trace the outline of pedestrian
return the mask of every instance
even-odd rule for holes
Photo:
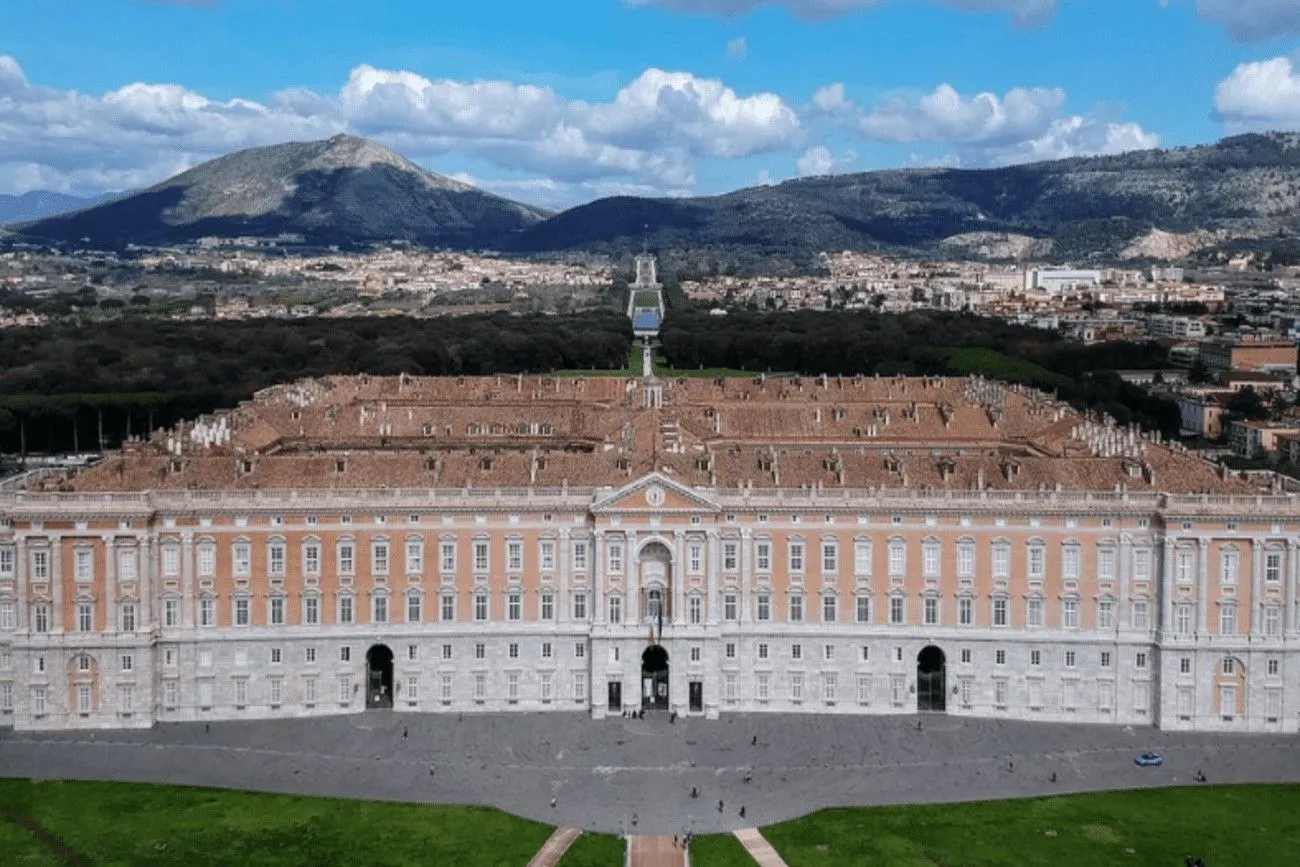
[[[205,723],[205,734],[210,734],[210,723]]]
[[[746,817],[746,806],[742,805],[739,811],[739,817],[742,819]]]
[[[717,809],[719,813],[724,813],[724,802],[720,799],[718,803]]]
[[[677,717],[677,712],[673,710],[670,714],[670,724],[674,724]]]
[[[403,740],[408,738],[408,727],[404,725],[402,733]]]
[[[922,720],[918,719],[916,724],[916,728],[919,732],[923,730]]]
[[[1050,777],[1050,782],[1054,783],[1057,782],[1057,774],[1054,770]]]
[[[555,808],[557,803],[557,800],[554,796],[550,801],[550,806],[553,810]]]
[[[632,813],[631,823],[633,827],[636,827],[638,823],[638,816],[636,813]]]
[[[1009,760],[1008,765],[1008,771],[1013,773],[1014,769],[1014,762],[1013,760]]]
[[[693,799],[697,799],[699,795],[697,786],[692,786],[690,792],[690,797]]]
[[[756,746],[758,741],[757,735],[756,734],[752,736],[751,742],[751,746]]]
[[[742,781],[747,784],[752,783],[753,777],[752,771],[747,771]]]
[[[430,763],[429,768],[429,774],[431,777],[434,776],[435,772],[435,767],[433,763]]]

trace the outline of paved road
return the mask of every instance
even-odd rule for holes
[[[149,731],[85,733],[0,733],[0,776],[129,780],[388,800],[487,804],[550,824],[603,832],[631,832],[630,817],[637,814],[639,835],[726,832],[783,821],[824,807],[975,800],[1065,792],[1189,784],[1196,769],[1203,769],[1211,782],[1300,782],[1300,736],[1164,733],[1154,729],[928,717],[919,731],[916,717],[758,715],[703,719],[592,720],[580,715],[421,715],[379,711],[356,716],[302,720],[235,722],[161,725]],[[1133,756],[1151,749],[1165,754],[1162,768],[1136,768]]]

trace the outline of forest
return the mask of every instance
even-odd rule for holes
[[[233,406],[263,387],[303,377],[351,373],[444,375],[625,369],[632,340],[629,323],[622,314],[602,311],[566,316],[492,314],[430,319],[384,318],[180,322],[128,317],[109,322],[0,330],[0,450],[6,452],[91,451],[218,408]],[[661,336],[661,358],[676,370],[721,369],[815,374],[981,374],[1032,385],[1079,406],[1103,410],[1124,423],[1135,421],[1170,435],[1177,433],[1179,416],[1176,404],[1121,381],[1115,369],[1164,367],[1165,352],[1155,343],[1110,343],[1088,346],[1063,340],[1058,334],[971,315],[925,311],[902,314],[847,312],[732,313],[718,317],[692,311],[679,290],[667,292],[671,308]]]

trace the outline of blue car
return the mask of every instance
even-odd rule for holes
[[[1162,766],[1162,758],[1160,754],[1154,753],[1144,753],[1135,758],[1135,763],[1141,767]]]

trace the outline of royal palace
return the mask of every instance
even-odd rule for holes
[[[45,474],[0,495],[0,722],[22,729],[146,727],[158,722],[348,714],[379,708],[418,713],[671,711],[712,717],[737,712],[964,715],[1240,731],[1296,731],[1300,725],[1300,504],[1274,487],[1231,474],[1151,435],[1077,412],[1041,394],[975,378],[347,377],[277,385],[239,406],[129,444],[82,471]]]

